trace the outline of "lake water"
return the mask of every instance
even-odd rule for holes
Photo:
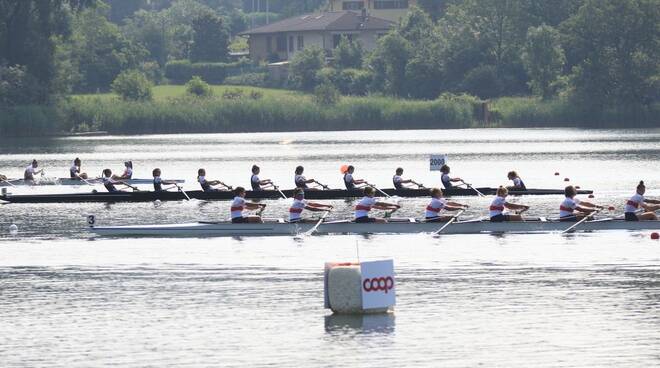
[[[0,204],[0,367],[176,366],[245,366],[474,367],[647,367],[660,365],[660,242],[649,239],[649,232],[608,232],[566,235],[461,235],[433,238],[426,235],[318,236],[299,241],[287,237],[190,239],[97,239],[87,233],[83,216],[95,213],[100,224],[139,224],[226,219],[229,203],[196,201],[132,204]],[[596,203],[617,206],[616,216],[640,179],[649,186],[647,197],[660,196],[660,130],[644,130],[476,129],[468,130],[349,132],[103,137],[52,139],[0,140],[0,172],[14,178],[35,157],[50,176],[66,176],[73,157],[81,157],[84,171],[94,175],[107,167],[121,172],[123,161],[132,159],[136,177],[150,177],[152,167],[163,168],[163,177],[187,179],[186,188],[193,189],[197,168],[206,167],[209,176],[236,185],[248,185],[252,163],[262,166],[262,178],[270,178],[283,187],[291,187],[294,167],[303,164],[307,175],[336,188],[341,185],[340,165],[355,164],[356,176],[389,188],[395,167],[402,166],[406,175],[428,186],[439,185],[439,174],[428,170],[428,154],[448,153],[452,172],[479,187],[506,184],[506,172],[515,168],[531,188],[563,188],[565,176],[571,183],[595,191]],[[397,306],[393,314],[367,317],[338,317],[323,309],[322,270],[325,261],[356,261],[358,247],[361,260],[393,258],[397,275]],[[531,204],[531,215],[555,215],[561,196],[514,198],[517,202]],[[421,216],[427,199],[404,199],[401,216]],[[467,217],[485,216],[489,199],[460,198],[472,206]],[[10,188],[15,193],[90,191],[90,187],[64,188]],[[285,216],[288,201],[268,201],[267,217]],[[337,200],[335,217],[349,217],[353,202]],[[20,227],[18,236],[8,234],[11,222]]]

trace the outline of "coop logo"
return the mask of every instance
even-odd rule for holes
[[[393,278],[388,276],[389,277],[381,277],[369,279],[368,278],[363,281],[363,289],[367,292],[382,291],[387,294],[394,286],[394,282]]]

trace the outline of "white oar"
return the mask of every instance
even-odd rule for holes
[[[602,208],[594,211],[587,215],[582,219],[568,228],[566,230],[562,231],[562,234],[569,232],[590,218],[594,218],[592,217],[597,214],[601,211],[602,211]]]
[[[452,217],[449,221],[438,230],[432,233],[433,236],[438,235],[446,228],[451,224],[456,221],[458,217],[466,211],[464,208],[463,210],[459,210],[457,214]]]
[[[18,186],[13,184],[7,179],[4,179],[0,180],[0,182],[3,182],[8,184],[13,187],[17,187]]]
[[[382,194],[386,197],[388,198],[392,198],[392,197],[380,189],[378,188],[374,185],[367,182],[365,182],[365,184],[371,187],[375,190]]]
[[[461,180],[462,183],[468,188],[473,190],[481,197],[485,197],[485,195],[475,188],[470,184],[465,182],[466,181]]]
[[[185,198],[189,201],[191,200],[188,194],[183,190],[181,186],[180,186],[176,183],[174,184],[178,190],[184,194]]]
[[[300,238],[312,235],[318,228],[325,219],[326,217],[330,212],[330,210],[326,210],[315,225],[309,230],[301,235]]]
[[[273,184],[274,189],[278,191],[282,197],[283,199],[287,199],[287,197],[279,188],[279,187]]]

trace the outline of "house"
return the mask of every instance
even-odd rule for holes
[[[334,11],[303,15],[290,18],[246,31],[241,34],[249,37],[249,49],[250,57],[254,60],[261,60],[278,61],[289,60],[298,52],[309,46],[315,45],[325,50],[329,54],[339,43],[343,35],[353,41],[359,41],[365,50],[373,50],[376,46],[377,40],[395,26],[394,22],[384,19],[367,15],[366,10],[360,12],[348,11]]]
[[[330,0],[328,5],[329,11],[352,11],[360,13],[364,8],[370,16],[386,19],[395,22],[399,22],[400,18],[407,14],[410,7],[417,5],[417,0],[334,0]]]

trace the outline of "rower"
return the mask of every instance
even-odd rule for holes
[[[262,210],[267,206],[264,204],[259,204],[251,202],[246,202],[244,198],[246,194],[245,188],[241,187],[237,187],[234,191],[235,197],[231,205],[231,223],[263,223],[261,216],[257,215],[243,216],[243,212],[246,208],[247,210],[262,209]]]
[[[407,187],[402,184],[416,184],[413,180],[409,179],[403,179],[402,177],[404,170],[400,167],[396,169],[395,174],[393,177],[393,184],[395,189],[408,189]]]
[[[81,170],[81,161],[78,157],[73,160],[72,166],[70,168],[70,179],[86,180],[88,177],[86,173],[82,173]]]
[[[300,188],[306,190],[314,190],[319,188],[310,188],[306,185],[308,184],[315,183],[321,185],[314,179],[306,179],[304,175],[303,177],[304,167],[302,166],[297,166],[295,170],[294,183],[296,188]]]
[[[453,188],[453,182],[462,182],[462,178],[451,178],[449,175],[450,171],[450,167],[448,165],[444,165],[440,168],[441,174],[442,172],[441,181],[445,189],[449,189]]]
[[[644,182],[640,181],[636,189],[636,194],[631,197],[627,202],[625,208],[625,221],[658,220],[658,218],[654,211],[660,210],[660,201],[645,199],[644,196],[646,188]],[[646,212],[639,214],[636,212],[641,208]]]
[[[131,160],[124,162],[125,167],[124,171],[121,176],[113,175],[112,179],[117,180],[129,180],[132,178],[133,172],[133,165]]]
[[[565,198],[560,207],[560,221],[575,222],[580,220],[592,213],[597,209],[601,209],[604,208],[589,202],[579,200],[575,197],[577,194],[577,190],[572,186],[567,186],[565,189]],[[581,212],[577,214],[575,211]]]
[[[304,192],[302,188],[295,188],[293,197],[294,199],[289,211],[289,223],[305,222],[309,222],[301,217],[303,210],[307,210],[315,212],[327,211],[332,209],[334,207],[331,205],[327,205],[313,202],[309,202],[304,199]],[[317,220],[311,221],[316,222]]]
[[[197,170],[198,172],[197,180],[201,187],[204,192],[215,192],[221,190],[213,187],[214,186],[219,185],[223,186],[229,190],[233,190],[232,186],[227,185],[221,181],[217,180],[212,180],[210,181],[205,178],[206,174],[205,169],[201,168]]]
[[[529,209],[529,206],[511,203],[506,201],[506,197],[508,196],[508,189],[502,186],[497,189],[496,196],[491,203],[489,208],[490,222],[523,221],[522,215],[518,214],[512,214],[504,213],[504,209],[520,210],[525,211]]]
[[[111,193],[122,192],[116,188],[115,185],[117,184],[121,184],[126,185],[124,182],[115,180],[113,177],[111,169],[107,168],[103,170],[102,182],[107,191]]]
[[[465,204],[461,204],[456,202],[450,202],[443,198],[443,194],[441,188],[434,188],[430,190],[431,202],[427,205],[426,209],[425,218],[426,222],[446,222],[453,218],[453,216],[440,216],[440,212],[444,210],[447,211],[457,211],[463,209],[467,209],[469,206]]]
[[[263,185],[264,186],[269,186],[267,185],[273,186],[273,184],[271,180],[270,179],[260,180],[258,176],[260,172],[260,168],[257,165],[253,165],[251,170],[252,172],[251,181],[251,186],[253,191],[260,191],[264,189]]]
[[[524,183],[517,173],[516,171],[511,171],[507,174],[507,178],[512,181],[513,181],[513,186],[508,186],[507,189],[515,191],[525,191],[526,187]]]
[[[30,165],[26,167],[25,171],[24,172],[24,181],[29,182],[34,182],[34,175],[38,174],[43,172],[43,170],[37,170],[38,166],[38,162],[35,158]]]
[[[157,168],[156,168],[152,170],[153,181],[154,191],[158,192],[163,191],[162,186],[163,184],[168,185],[176,185],[176,181],[170,181],[162,180],[161,177],[161,169]]]
[[[377,218],[369,217],[369,213],[371,209],[392,210],[400,208],[400,205],[383,202],[378,202],[374,197],[374,189],[371,187],[364,187],[364,196],[358,203],[355,208],[355,223],[371,223],[375,222],[380,223],[385,223],[388,221],[383,218]]]
[[[355,169],[353,165],[349,165],[344,173],[344,175],[343,179],[347,190],[352,190],[356,189],[356,185],[365,184],[367,180],[359,179],[354,179],[353,176]]]

